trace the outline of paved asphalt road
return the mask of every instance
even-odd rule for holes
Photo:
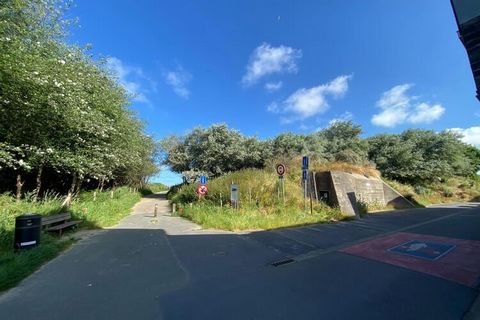
[[[156,220],[147,211],[153,202],[148,202],[115,229],[104,231],[95,236],[80,241],[64,254],[46,265],[16,288],[0,296],[0,319],[270,319],[462,319],[478,294],[478,284],[471,287],[428,274],[337,251],[353,244],[399,231],[404,232],[480,241],[480,204],[463,204],[370,215],[360,220],[287,229],[239,234],[198,230],[196,226],[181,219],[162,215]],[[286,258],[295,258],[296,262],[274,267],[271,263]]]

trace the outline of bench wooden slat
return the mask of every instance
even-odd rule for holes
[[[42,226],[45,226],[51,224],[65,221],[71,219],[71,214],[69,213],[64,213],[60,214],[42,217]]]
[[[76,221],[69,221],[62,224],[61,224],[46,228],[45,230],[48,231],[58,231],[68,227],[76,225],[82,222],[83,221],[80,220]]]

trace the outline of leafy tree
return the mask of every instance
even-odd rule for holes
[[[339,121],[334,123],[329,127],[320,131],[318,134],[321,138],[325,140],[326,159],[330,161],[343,161],[358,164],[363,164],[367,162],[367,151],[368,147],[366,142],[361,137],[362,130],[360,126],[354,124],[350,121]]]
[[[204,173],[213,176],[217,176],[229,172],[251,167],[260,168],[264,166],[265,162],[271,155],[270,146],[269,142],[263,142],[259,141],[254,137],[245,137],[237,130],[230,129],[224,124],[216,124],[207,129],[201,128],[196,128],[185,136],[181,137],[172,136],[163,139],[160,143],[163,153],[163,161],[175,171],[183,173],[184,175],[194,179],[199,175]]]
[[[413,129],[405,132],[399,135],[380,135],[372,137],[368,139],[369,147],[369,158],[376,163],[382,174],[393,179],[414,184],[422,184],[450,177],[455,175],[460,176],[468,176],[476,173],[478,166],[478,159],[476,153],[476,148],[467,145],[461,142],[457,134],[447,131],[437,133],[433,131]]]
[[[70,193],[79,189],[84,179],[97,179],[102,184],[106,180],[135,185],[145,181],[145,177],[155,172],[155,145],[152,139],[144,135],[143,126],[128,109],[129,97],[124,89],[107,69],[102,61],[93,60],[86,49],[68,45],[65,41],[65,27],[71,22],[63,18],[64,11],[70,3],[58,0],[37,0],[31,1],[7,0],[0,3],[0,171],[18,172],[17,185],[23,185],[21,175],[28,172],[36,172],[36,194],[40,191],[43,168],[51,168],[60,175],[69,176],[71,180]]]

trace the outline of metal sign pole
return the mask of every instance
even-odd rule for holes
[[[307,197],[307,180],[304,180],[304,211],[308,210],[307,209],[306,199]]]
[[[280,188],[281,180],[282,180],[280,176],[278,177],[277,188],[277,199],[280,200]]]

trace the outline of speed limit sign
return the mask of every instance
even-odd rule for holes
[[[277,164],[276,166],[276,170],[277,174],[282,178],[286,171],[286,168],[284,164]]]
[[[207,194],[208,193],[208,189],[207,185],[199,185],[197,190],[198,192],[198,194],[203,195]]]

